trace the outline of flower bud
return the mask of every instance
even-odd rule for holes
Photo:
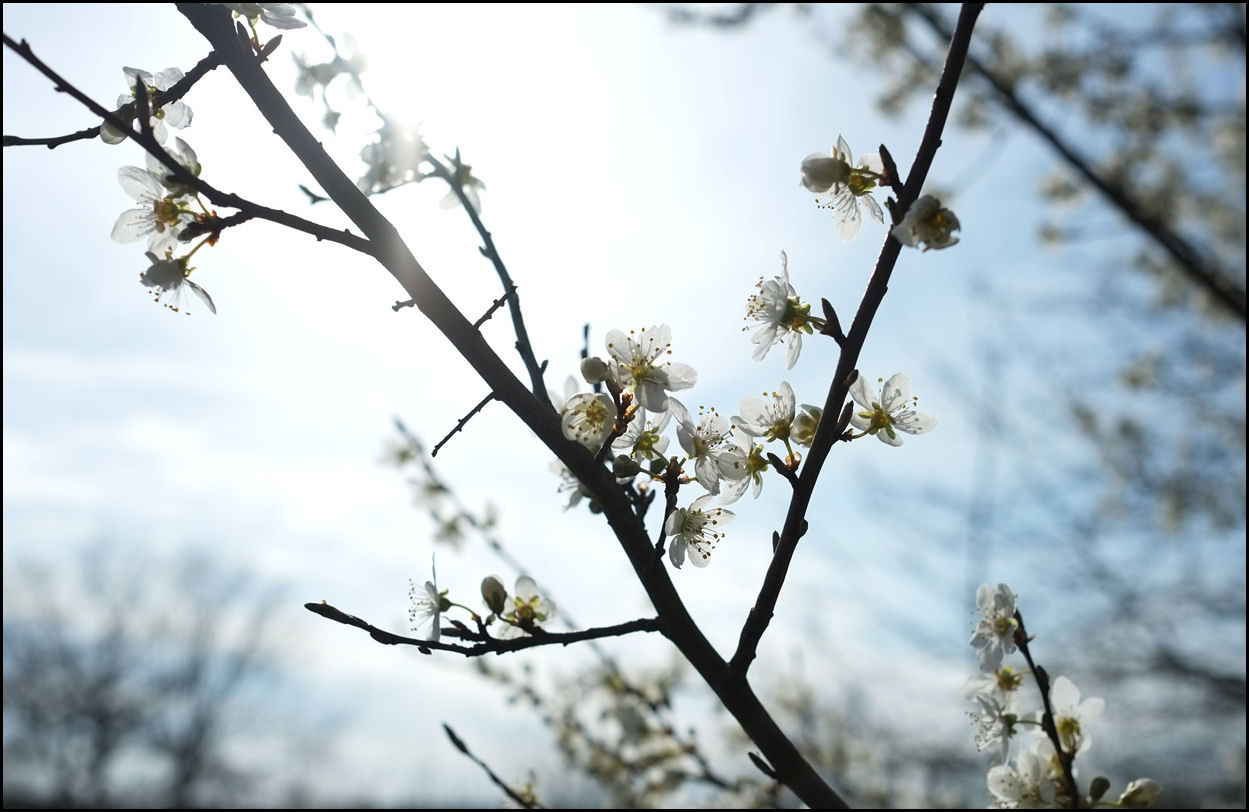
[[[1140,778],[1131,782],[1124,791],[1119,800],[1119,805],[1130,808],[1146,808],[1153,805],[1161,795],[1163,789],[1156,781],[1146,778]]]
[[[821,194],[829,191],[832,187],[846,184],[850,180],[851,168],[846,161],[839,158],[815,153],[805,158],[801,163],[802,179],[802,185],[808,190],[814,193]]]
[[[502,613],[505,607],[507,592],[502,581],[496,576],[491,575],[483,579],[481,586],[482,597],[489,609],[497,615]]]
[[[791,439],[803,446],[807,447],[811,446],[822,415],[822,409],[811,405],[803,404],[800,411],[793,421],[791,433]]]
[[[607,364],[599,357],[595,356],[586,358],[581,362],[580,369],[584,379],[591,385],[603,382],[610,376],[610,371]]]

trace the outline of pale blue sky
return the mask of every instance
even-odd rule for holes
[[[213,295],[219,314],[176,315],[153,305],[138,283],[144,248],[109,241],[113,221],[131,202],[115,180],[118,166],[143,163],[137,147],[96,142],[4,151],[4,565],[29,552],[49,556],[101,535],[165,547],[209,545],[227,559],[292,584],[291,617],[322,690],[341,695],[354,722],[326,780],[338,791],[372,786],[391,799],[425,786],[435,797],[469,784],[494,797],[471,765],[444,744],[437,724],[445,720],[518,779],[530,763],[497,744],[500,729],[541,736],[538,720],[512,708],[452,657],[411,658],[307,614],[298,604],[319,598],[399,632],[406,626],[407,578],[428,578],[431,537],[400,476],[377,463],[395,415],[432,443],[485,393],[468,368],[414,310],[390,311],[402,290],[368,259],[262,222],[232,231],[197,255],[195,279]],[[694,365],[701,381],[683,400],[733,414],[738,400],[790,380],[801,402],[822,403],[836,345],[809,339],[798,367],[786,374],[782,350],[755,364],[741,315],[756,278],[775,274],[784,248],[793,282],[805,299],[829,298],[849,323],[886,230],[870,221],[851,245],[836,240],[831,219],[798,184],[798,162],[844,135],[858,154],[885,142],[906,172],[927,111],[894,121],[876,114],[871,71],[839,60],[787,12],[768,15],[739,35],[670,28],[659,13],[641,7],[352,7],[319,14],[329,32],[351,31],[369,59],[368,87],[383,109],[418,123],[436,152],[459,148],[486,185],[483,216],[517,283],[538,357],[548,359],[553,390],[576,368],[582,325],[589,321],[594,352],[608,329],[671,324],[674,358]],[[966,357],[982,315],[964,295],[972,276],[991,275],[999,291],[1033,284],[1057,259],[1033,249],[1036,185],[1049,162],[1032,143],[1008,138],[988,177],[975,172],[987,140],[949,136],[929,179],[945,189],[975,177],[951,203],[963,224],[962,243],[950,252],[905,252],[860,363],[872,378],[904,370],[940,428],[895,450],[869,439],[835,450],[758,670],[760,683],[785,672],[794,650],[818,631],[821,654],[804,655],[812,679],[841,662],[887,690],[922,674],[944,727],[966,735],[959,687],[973,662],[965,641],[973,619],[961,553],[929,555],[859,509],[864,468],[887,480],[972,481],[969,449],[979,429],[939,378],[941,365]],[[649,611],[616,544],[592,515],[562,511],[547,452],[495,404],[438,456],[439,469],[469,503],[494,502],[516,555],[586,626],[625,620]],[[106,105],[123,89],[122,66],[187,69],[206,52],[202,38],[171,9],[121,13],[119,6],[4,6],[4,30]],[[195,122],[184,132],[214,186],[327,223],[338,223],[325,206],[308,209],[295,184],[307,181],[222,69],[188,96]],[[767,561],[769,532],[784,516],[784,482],[773,480],[758,503],[745,499],[710,568],[678,572],[674,580],[713,640],[728,654]],[[434,181],[378,198],[432,276],[472,318],[499,292],[464,214],[438,209],[444,190]],[[34,136],[74,131],[97,122],[5,49],[4,133]],[[483,574],[506,570],[483,548],[438,552],[439,584],[469,603]],[[921,606],[905,606],[915,586],[865,563],[876,551],[931,566]],[[271,68],[280,88],[294,85],[289,53],[325,56],[313,31],[288,32]],[[947,632],[945,655],[927,662],[879,618]],[[668,650],[658,638],[620,641],[631,662],[663,662]],[[1028,593],[1028,575],[1005,558],[984,576]],[[510,362],[511,329],[500,313],[483,331]],[[334,153],[351,162],[361,146],[349,120]],[[560,663],[560,652],[532,655],[539,667]],[[302,98],[297,107],[314,123],[320,114]],[[692,718],[708,704],[695,688]]]

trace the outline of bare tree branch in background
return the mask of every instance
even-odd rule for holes
[[[273,614],[279,592],[246,575],[228,570],[204,555],[159,556],[122,545],[100,543],[83,549],[73,569],[53,571],[29,561],[4,569],[4,805],[75,807],[142,806],[188,807],[232,805],[265,799],[282,804],[279,766],[254,760],[260,746],[276,743],[294,755],[312,756],[298,737],[312,733],[317,713],[297,721],[260,705],[275,676],[269,672],[278,640]]]

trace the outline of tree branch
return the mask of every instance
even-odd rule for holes
[[[567,467],[593,493],[660,618],[662,630],[709,685],[789,788],[811,807],[844,808],[845,802],[801,755],[740,676],[733,674],[689,614],[664,567],[651,567],[653,548],[625,490],[618,486],[610,470],[596,463],[585,448],[563,436],[558,415],[521,383],[415,259],[394,228],[332,160],[292,110],[251,55],[249,43],[237,37],[224,8],[198,4],[178,4],[178,8],[214,46],[249,97],[321,187],[376,246],[375,257],[397,279],[420,309],[492,388],[497,398],[506,404]]]
[[[836,371],[823,410],[825,417],[819,424],[810,450],[799,474],[781,535],[755,604],[743,625],[737,649],[730,662],[730,669],[743,677],[756,656],[758,644],[770,621],[796,547],[804,529],[806,513],[822,466],[833,445],[839,438],[832,415],[840,415],[856,372],[855,368],[870,326],[888,288],[888,283],[902,246],[892,235],[887,235],[868,286],[842,347]],[[934,98],[931,113],[919,148],[896,209],[902,213],[918,198],[938,148],[962,68],[967,56],[972,31],[983,4],[969,3],[963,5]]]
[[[173,179],[192,188],[209,199],[214,205],[239,209],[242,214],[216,221],[218,226],[227,227],[249,219],[262,219],[309,234],[320,240],[335,242],[369,255],[374,255],[374,248],[369,242],[345,230],[341,231],[328,228],[283,211],[265,207],[234,194],[222,192],[188,171],[165,151],[146,128],[137,133],[113,112],[98,104],[36,57],[26,41],[18,43],[4,33],[3,42],[39,71],[54,82],[58,91],[67,93],[103,119],[116,127],[158,159],[170,170]]]
[[[492,782],[501,789],[510,798],[524,808],[531,809],[544,807],[534,799],[530,793],[519,792],[513,789],[507,784],[483,761],[472,753],[467,746],[452,729],[449,725],[443,723],[443,728],[454,747],[484,770]]]
[[[1122,185],[1104,178],[1053,129],[1039,120],[1028,105],[1021,100],[1012,86],[974,56],[968,56],[967,65],[986,82],[1004,107],[1054,149],[1067,164],[1173,260],[1179,270],[1223,308],[1244,323],[1247,317],[1245,290],[1236,283],[1232,274],[1211,258],[1203,257],[1200,251],[1164,222],[1144,211]],[[942,38],[949,37],[948,27],[930,7],[912,3],[902,6],[905,10],[917,16]]]
[[[220,60],[214,52],[202,59],[180,80],[167,90],[156,94],[151,103],[158,108],[181,98],[206,74],[220,65]],[[26,138],[7,135],[3,135],[3,146],[43,145],[51,149],[66,143],[81,140],[89,140],[100,136],[101,124],[86,129],[61,136],[38,138]],[[134,107],[136,103],[132,102],[113,111],[113,115],[119,119],[128,109]]]
[[[385,645],[411,645],[428,654],[434,650],[461,654],[467,657],[475,657],[487,654],[500,654],[548,645],[566,646],[574,643],[641,632],[653,632],[662,630],[659,618],[643,618],[607,627],[598,627],[572,632],[549,632],[539,629],[539,634],[513,639],[499,639],[467,631],[463,628],[446,630],[442,633],[478,642],[471,646],[445,643],[397,635],[379,628],[358,617],[348,614],[325,602],[304,604],[306,609],[327,619],[367,631],[374,640]]]

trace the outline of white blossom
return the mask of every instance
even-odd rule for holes
[[[789,281],[786,252],[780,254],[782,265],[781,275],[766,281],[761,277],[756,284],[757,292],[749,296],[746,305],[746,321],[760,324],[750,340],[757,345],[752,356],[755,361],[761,361],[774,344],[783,343],[788,337],[787,368],[793,367],[801,351],[803,333],[812,334],[816,325],[823,321],[810,316],[810,305],[802,302]]]
[[[564,436],[587,447],[596,453],[611,434],[615,426],[617,410],[611,397],[602,393],[583,393],[573,395],[563,406],[561,424]]]
[[[183,301],[184,290],[191,290],[215,315],[217,310],[208,292],[187,277],[193,270],[187,266],[188,257],[174,258],[168,256],[161,258],[148,251],[146,255],[152,264],[148,269],[140,274],[140,282],[153,296],[155,301],[175,312],[181,312],[187,309]]]
[[[417,632],[420,626],[428,620],[432,621],[429,634],[425,639],[431,642],[438,642],[440,637],[440,613],[450,608],[450,603],[446,597],[447,591],[439,592],[436,581],[436,568],[431,560],[431,573],[433,580],[426,581],[422,587],[418,587],[415,581],[410,581],[410,600],[409,617],[412,630]]]
[[[876,221],[883,223],[883,213],[878,203],[871,197],[871,193],[884,178],[883,164],[876,153],[863,155],[856,167],[849,144],[841,135],[828,158],[817,154],[808,156],[802,163],[803,185],[811,192],[832,195],[831,199],[819,202],[820,207],[833,209],[837,235],[844,243],[852,240],[861,228],[861,207]]]
[[[674,567],[680,568],[684,562],[687,551],[694,566],[705,567],[709,562],[710,554],[724,534],[717,529],[735,519],[734,513],[719,507],[707,507],[714,497],[710,494],[704,494],[694,500],[688,508],[679,508],[670,514],[665,523],[665,535],[669,537],[669,558]]]
[[[613,443],[613,448],[623,451],[639,463],[654,459],[663,459],[669,444],[669,438],[662,436],[672,417],[671,410],[648,419],[648,413],[640,406],[623,433]]]
[[[994,798],[994,808],[1020,809],[1025,808],[1044,808],[1054,805],[1053,785],[1047,778],[1040,758],[1033,752],[1022,752],[1016,760],[1016,767],[1001,765],[991,767],[987,779],[987,785]]]
[[[741,415],[733,417],[733,424],[752,437],[763,437],[766,441],[789,440],[795,417],[796,403],[794,392],[788,382],[782,381],[777,391],[771,393],[771,399],[752,396],[742,399],[739,403]]]
[[[753,437],[735,426],[730,435],[737,447],[735,454],[722,457],[723,461],[730,461],[742,470],[745,474],[727,477],[721,487],[720,500],[721,504],[730,504],[737,501],[753,486],[753,497],[757,499],[761,492],[763,484],[763,475],[771,465],[764,455],[764,446],[753,443]]]
[[[1072,754],[1086,750],[1092,744],[1092,739],[1088,732],[1089,726],[1101,717],[1105,704],[1103,699],[1095,697],[1086,698],[1081,702],[1079,690],[1067,676],[1060,676],[1053,680],[1050,689],[1050,700],[1053,711],[1055,724],[1064,750]]]
[[[306,23],[295,17],[296,10],[294,4],[288,3],[219,3],[245,19],[254,27],[259,21],[280,29],[289,30],[305,27]]]
[[[553,617],[556,611],[555,603],[539,593],[535,580],[528,576],[522,576],[517,579],[513,593],[513,608],[500,617],[509,622],[502,626],[496,636],[502,639],[510,639],[523,636],[527,633],[532,634],[532,630]]]
[[[615,379],[625,386],[632,387],[639,404],[653,413],[667,411],[669,404],[669,391],[678,391],[692,387],[697,379],[697,372],[688,365],[659,359],[671,353],[671,329],[666,325],[658,325],[627,334],[615,329],[609,331],[606,337],[607,350],[616,369]]]
[[[731,427],[728,420],[712,408],[701,413],[699,421],[696,425],[687,413],[680,416],[677,431],[678,441],[690,460],[694,460],[696,480],[711,494],[718,494],[720,479],[740,479],[746,475],[741,463],[745,461],[740,447],[728,442]]]
[[[891,230],[892,236],[900,242],[909,247],[916,247],[922,243],[924,251],[949,247],[959,242],[958,238],[953,236],[952,232],[960,229],[959,221],[952,211],[942,207],[938,199],[930,195],[923,195],[911,205],[902,221]]]
[[[118,180],[123,189],[141,205],[137,208],[125,211],[118,217],[111,234],[112,240],[123,243],[135,242],[146,237],[149,251],[163,257],[177,249],[179,231],[196,218],[187,207],[190,198],[178,193],[169,193],[161,181],[161,177],[139,167],[127,166],[119,169]]]
[[[860,409],[851,413],[851,425],[865,434],[874,435],[888,446],[901,446],[903,441],[897,435],[898,431],[913,434],[922,434],[932,430],[937,424],[936,418],[909,408],[917,399],[911,396],[909,376],[900,373],[892,376],[884,382],[881,390],[869,389],[865,376],[859,374],[848,392]]]
[[[193,115],[190,107],[180,99],[172,101],[160,107],[155,107],[152,102],[156,93],[166,91],[184,78],[183,72],[175,67],[163,70],[154,75],[146,71],[125,67],[123,71],[127,84],[127,92],[119,96],[117,101],[118,115],[129,125],[138,113],[133,105],[136,82],[141,79],[149,97],[150,118],[149,122],[154,137],[158,143],[163,143],[167,137],[167,126],[181,129],[190,125]],[[106,121],[101,124],[100,139],[108,144],[118,144],[127,139],[127,134]]]
[[[971,645],[977,649],[981,672],[991,672],[998,668],[1004,655],[1015,652],[1014,634],[1018,626],[1015,616],[1017,598],[1006,584],[1000,583],[995,587],[989,584],[981,584],[977,590],[977,608],[982,617],[970,641]]]
[[[1153,805],[1160,797],[1162,793],[1162,787],[1155,781],[1148,778],[1140,778],[1132,781],[1125,789],[1121,795],[1118,802],[1121,806],[1129,808],[1146,808]]]

